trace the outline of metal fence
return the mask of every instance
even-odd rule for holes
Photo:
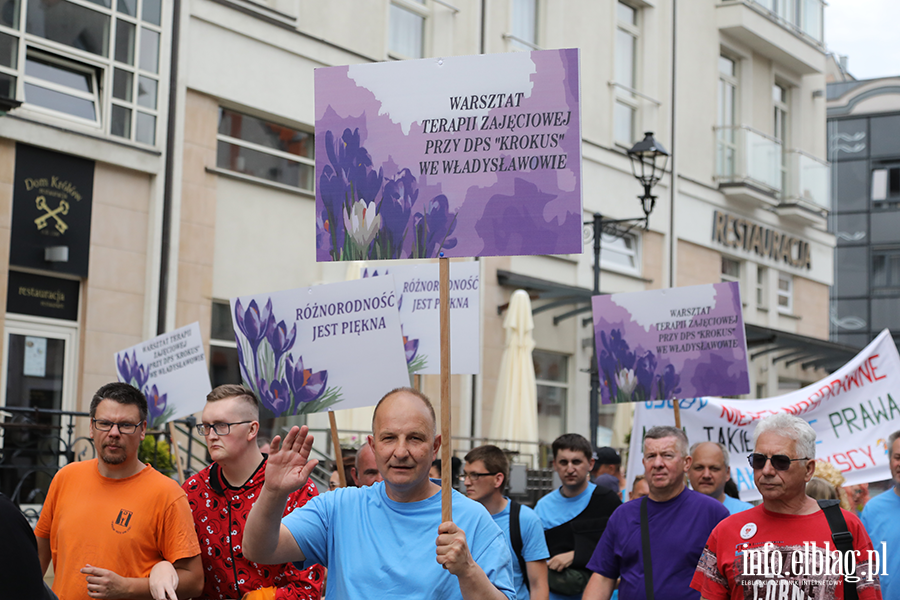
[[[0,491],[21,507],[29,518],[35,520],[46,497],[52,477],[66,464],[96,458],[96,450],[91,439],[78,433],[89,431],[89,413],[25,407],[1,407],[0,412]],[[455,438],[455,445],[471,448],[488,442],[509,449],[510,462],[526,470],[526,488],[511,491],[510,496],[525,504],[532,505],[553,488],[553,469],[537,467],[546,463],[546,449],[538,444],[508,440],[493,440],[485,438]],[[184,478],[188,478],[209,464],[205,440],[195,435],[196,418],[191,416],[172,422]],[[148,430],[140,454],[141,459],[163,473],[172,476],[177,474],[172,432],[167,428],[163,430]],[[313,431],[329,441],[327,454],[314,449],[313,456],[321,461],[311,476],[321,491],[327,490],[330,466],[334,461],[329,429]],[[456,448],[453,455],[462,459],[468,450]],[[341,432],[346,434],[359,433],[362,440],[367,432]]]
[[[44,502],[51,480],[58,470],[68,463],[95,458],[96,452],[91,438],[77,433],[88,431],[89,413],[22,407],[1,407],[0,412],[0,491],[20,506],[40,505]],[[193,436],[195,421],[193,416],[172,422],[182,461],[184,478],[188,477],[208,465],[205,442]],[[149,430],[142,445],[142,459],[167,475],[175,475],[177,470],[172,455],[162,449],[173,449],[171,430]]]

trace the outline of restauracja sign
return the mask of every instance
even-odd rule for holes
[[[713,242],[732,248],[741,248],[746,251],[754,253],[762,257],[767,257],[777,262],[783,262],[793,267],[811,269],[810,245],[808,241],[787,235],[753,222],[747,219],[735,217],[731,214],[715,211],[714,218]]]

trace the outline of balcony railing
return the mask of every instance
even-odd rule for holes
[[[716,127],[716,179],[721,184],[747,183],[776,195],[781,193],[783,186],[782,179],[783,151],[781,142],[774,138],[745,126]]]
[[[764,9],[784,26],[811,38],[819,44],[823,44],[823,13],[825,4],[823,0],[747,0],[752,4],[756,5]]]
[[[831,211],[831,200],[830,177],[831,167],[829,163],[822,161],[799,150],[792,150],[787,153],[788,177],[788,187],[785,194],[785,203],[795,203],[799,201],[804,201],[816,207],[827,211]]]

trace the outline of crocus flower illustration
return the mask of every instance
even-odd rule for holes
[[[261,311],[255,299],[251,301],[245,312],[238,298],[235,306],[235,313],[236,321],[240,330],[247,339],[254,353],[254,360],[260,343],[265,337],[273,311],[271,298]]]
[[[124,382],[130,382],[132,375],[132,360],[126,352],[120,355],[117,355],[116,359],[117,367],[117,372],[120,379]]]
[[[325,392],[327,381],[327,371],[324,370],[314,373],[309,369],[304,369],[303,359],[300,355],[295,363],[291,354],[289,353],[286,364],[286,372],[287,382],[293,394],[295,405],[295,413],[300,404],[310,402],[319,398]]]
[[[630,399],[633,392],[637,384],[637,379],[633,370],[631,369],[621,369],[616,375],[616,381],[619,393]]]
[[[367,204],[363,201],[359,201],[352,206],[350,214],[344,216],[346,230],[356,244],[362,254],[361,259],[368,255],[368,249],[377,234],[381,224],[381,216],[377,214],[374,202]]]
[[[326,165],[318,182],[318,188],[325,207],[325,217],[321,227],[318,231],[324,230],[331,241],[331,249],[334,254],[334,258],[339,259],[345,236],[343,216],[346,212],[345,204],[350,193],[348,185],[340,174],[335,172],[331,165]]]
[[[143,365],[137,361],[136,353],[134,350],[130,357],[125,353],[121,356],[117,356],[117,371],[122,381],[131,384],[139,389],[143,389],[149,378],[149,370]]]
[[[412,207],[419,195],[417,180],[408,169],[403,169],[395,179],[388,180],[385,184],[379,209],[383,224],[382,235],[384,239],[384,244],[389,251],[389,256],[393,258],[399,257],[409,222]]]
[[[275,326],[268,329],[266,333],[266,337],[273,350],[275,359],[274,363],[277,369],[280,359],[286,352],[292,348],[296,338],[296,322],[289,333],[284,321],[280,321]]]
[[[449,237],[456,228],[456,214],[450,215],[449,208],[449,202],[446,196],[442,194],[430,200],[426,205],[425,213],[416,213],[414,217],[415,241],[415,256],[419,258],[437,256],[436,252],[445,249],[451,249],[455,247],[458,239]]]
[[[332,241],[330,233],[330,223],[328,219],[327,211],[324,211],[316,216],[316,249],[322,249],[330,253],[332,250]]]
[[[674,399],[675,394],[681,392],[680,383],[680,377],[676,372],[674,366],[670,364],[665,367],[658,381],[659,393],[658,398],[666,400],[670,399]]]
[[[156,420],[165,412],[167,403],[167,394],[160,394],[156,384],[144,389],[144,393],[147,399],[150,425],[154,425]]]
[[[623,368],[630,369],[634,368],[636,357],[635,353],[631,351],[627,342],[622,338],[621,333],[618,329],[613,329],[607,338],[605,332],[601,332],[601,342],[606,350],[616,362],[616,371]]]
[[[415,358],[418,351],[419,341],[418,339],[408,339],[408,337],[404,335],[403,338],[404,347],[406,359],[407,364],[411,363]]]
[[[272,412],[275,416],[279,416],[288,408],[290,400],[289,392],[287,384],[283,381],[274,380],[270,383],[261,378],[258,382],[261,403]]]
[[[635,371],[635,375],[638,384],[637,389],[639,394],[638,401],[652,399],[655,391],[653,384],[657,363],[657,359],[652,352],[648,351],[636,360]]]

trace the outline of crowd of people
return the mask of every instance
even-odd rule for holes
[[[645,431],[642,473],[625,496],[621,458],[613,448],[596,449],[579,434],[564,434],[552,443],[553,465],[561,485],[529,508],[507,496],[510,466],[506,452],[489,444],[472,449],[457,466],[462,491],[452,490],[452,520],[442,521],[438,452],[441,445],[433,405],[412,387],[393,390],[376,404],[371,434],[346,465],[348,485],[320,495],[310,476],[318,461],[310,458],[313,440],[306,427],[294,427],[283,437],[259,441],[259,403],[253,392],[239,385],[223,385],[210,392],[197,429],[207,440],[211,465],[179,485],[138,459],[138,448],[146,430],[147,401],[138,390],[121,382],[101,386],[90,403],[91,430],[98,458],[67,465],[54,477],[34,532],[10,500],[0,495],[2,597],[73,600],[92,598],[295,600],[362,598],[533,599],[537,600],[682,599],[874,599],[900,597],[900,587],[890,575],[900,564],[895,544],[900,538],[900,430],[887,440],[894,488],[868,500],[865,487],[843,492],[841,474],[816,460],[816,433],[804,419],[783,413],[757,422],[748,459],[763,502],[755,506],[733,497],[728,448],[712,441],[691,444],[681,429],[662,425]],[[52,591],[41,579],[53,563]]]

